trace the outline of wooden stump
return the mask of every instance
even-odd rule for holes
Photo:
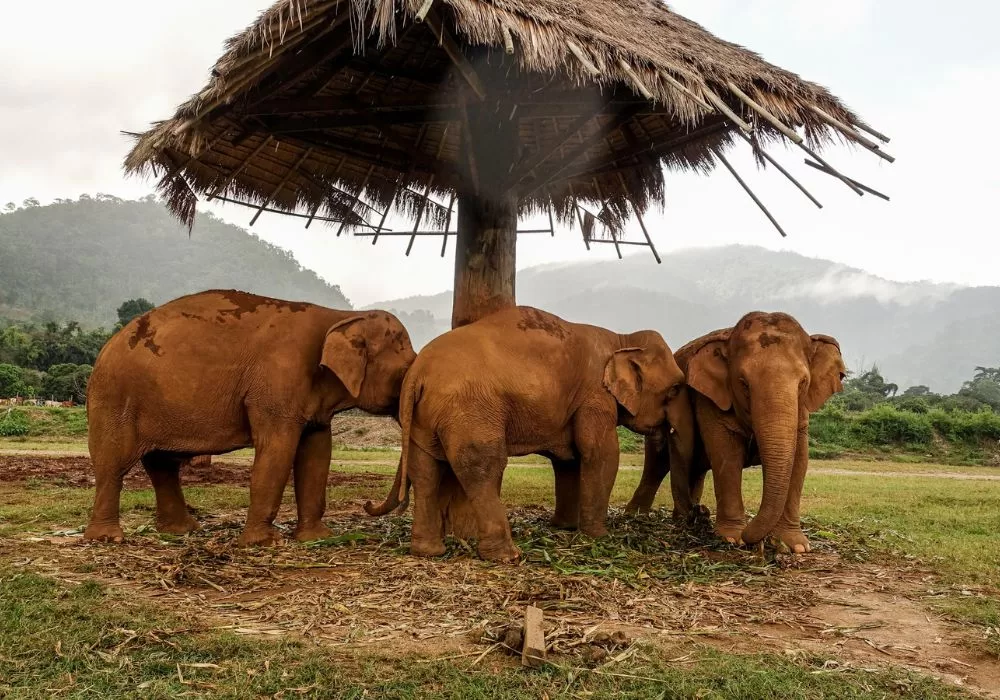
[[[525,611],[524,636],[522,651],[522,665],[537,668],[545,662],[546,654],[544,635],[542,610],[533,606],[528,606]]]

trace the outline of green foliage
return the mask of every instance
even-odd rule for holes
[[[623,427],[617,428],[620,451],[624,453],[642,453],[644,450],[644,437]]]
[[[338,287],[328,284],[312,271],[302,268],[293,255],[209,214],[200,212],[191,236],[155,198],[126,202],[103,194],[44,206],[16,209],[0,216],[0,316],[26,317],[48,310],[54,320],[76,320],[86,327],[110,327],[119,320],[116,309],[123,299],[146,299],[157,304],[198,291],[215,288],[244,290],[281,298],[308,301],[335,308],[350,307]],[[66,358],[49,362],[92,363],[83,359]]]
[[[12,364],[4,363],[0,365],[0,397],[7,397],[22,396],[26,395],[26,387],[23,381],[23,376],[22,369]]]
[[[115,328],[117,330],[123,327],[133,319],[146,313],[154,308],[154,305],[146,299],[141,297],[137,299],[130,299],[122,303],[116,311],[118,319],[118,322]]]
[[[55,365],[67,364],[80,365],[92,365],[109,336],[103,329],[83,330],[78,322],[71,321],[64,325],[51,321],[44,323],[9,323],[4,327],[0,327],[0,362],[10,363],[23,368],[44,371]]]
[[[82,404],[86,402],[86,389],[93,367],[87,364],[77,365],[68,363],[51,366],[43,379],[41,394],[44,398],[61,401],[71,400],[77,403]]]
[[[30,423],[27,414],[21,410],[8,408],[0,410],[0,437],[18,437],[27,435],[30,429]]]

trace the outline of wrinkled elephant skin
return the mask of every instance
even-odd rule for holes
[[[665,474],[670,471],[676,516],[685,518],[699,503],[706,470],[712,469],[717,506],[715,531],[733,544],[755,544],[769,535],[798,554],[811,549],[800,525],[800,500],[808,463],[808,416],[822,406],[831,395],[842,390],[845,367],[837,340],[825,335],[808,336],[797,321],[787,314],[752,312],[731,328],[708,334],[680,348],[675,355],[679,366],[685,371],[696,428],[695,446],[690,459],[679,458],[654,439],[647,439],[643,478],[628,508],[634,511],[648,509]],[[761,505],[756,516],[747,524],[742,494],[742,469],[757,464],[763,466],[764,484]]]
[[[619,449],[616,429],[619,424],[644,434],[662,430],[673,402],[683,399],[683,376],[662,336],[653,330],[621,335],[601,328],[572,323],[530,307],[513,307],[440,336],[422,350],[405,380],[399,408],[403,433],[403,461],[392,492],[381,506],[366,508],[374,516],[396,509],[412,479],[414,512],[411,553],[432,556],[443,553],[446,524],[442,506],[457,489],[464,493],[474,524],[482,558],[510,562],[519,556],[500,497],[501,479],[509,456],[540,454],[551,459],[556,475],[556,525],[578,527],[591,537],[605,534],[608,503],[618,467]]]
[[[330,421],[335,413],[355,406],[372,413],[396,415],[403,376],[416,357],[405,329],[393,315],[380,311],[342,311],[233,291],[208,291],[173,300],[132,321],[110,339],[98,356],[88,388],[89,447],[96,478],[95,504],[84,538],[120,542],[124,536],[119,522],[119,502],[123,476],[140,461],[151,479],[156,494],[156,523],[159,531],[182,534],[198,527],[185,505],[178,470],[192,459],[254,446],[249,513],[240,541],[244,545],[269,544],[279,540],[273,524],[288,477],[293,473],[298,515],[295,537],[304,541],[329,535],[322,521],[331,453]]]

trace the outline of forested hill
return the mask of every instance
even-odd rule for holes
[[[200,213],[192,236],[151,196],[140,201],[124,201],[103,195],[44,206],[29,206],[0,214],[0,317],[24,318],[46,314],[60,320],[75,320],[87,326],[112,326],[116,319],[115,308],[125,299],[144,297],[156,305],[182,295],[209,288],[235,288],[281,298],[307,301],[344,309],[350,306],[338,287],[326,283],[312,271],[302,268],[291,254],[207,213]]]

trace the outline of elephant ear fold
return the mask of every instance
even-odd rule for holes
[[[639,398],[642,385],[642,374],[638,360],[642,350],[638,348],[627,348],[616,351],[606,364],[603,380],[604,387],[613,395],[617,402],[627,410],[631,415],[635,416],[639,409]]]
[[[359,396],[367,365],[367,344],[364,335],[364,324],[358,322],[364,320],[359,315],[339,322],[331,327],[327,332],[321,357],[320,365],[332,371],[343,384],[351,396],[355,398]]]
[[[806,409],[811,413],[816,411],[835,393],[841,392],[843,388],[842,382],[846,372],[846,367],[842,357],[838,342],[833,337],[822,335],[811,336],[812,354],[810,361],[810,384],[805,400]]]
[[[687,384],[696,391],[710,399],[720,410],[725,411],[731,410],[733,401],[729,381],[729,367],[726,352],[726,343],[722,341],[716,341],[707,344],[698,350],[691,358],[688,364],[686,375]]]

